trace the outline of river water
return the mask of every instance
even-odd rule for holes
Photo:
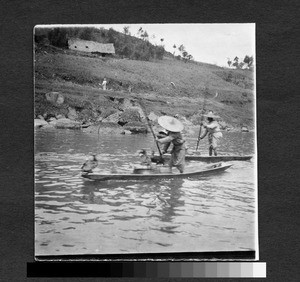
[[[255,250],[256,197],[257,193],[255,175],[256,168],[255,159],[248,161],[231,161],[233,167],[219,174],[193,179],[130,181],[109,181],[101,182],[83,179],[80,174],[80,167],[90,152],[100,154],[99,167],[106,171],[116,168],[126,171],[130,171],[132,163],[139,161],[135,153],[140,148],[155,148],[152,135],[122,135],[88,134],[81,131],[63,130],[39,130],[35,131],[35,255],[119,254],[218,251],[232,251]],[[220,144],[219,154],[254,154],[254,133],[225,132]],[[196,135],[186,139],[188,146],[194,148],[196,143]],[[206,154],[207,148],[207,140],[201,140],[200,151]],[[198,163],[200,167],[205,163]]]

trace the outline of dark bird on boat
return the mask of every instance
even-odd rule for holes
[[[147,165],[150,166],[151,164],[151,159],[148,155],[146,150],[144,149],[142,149],[138,151],[138,154],[141,160],[141,164],[143,165]]]
[[[150,165],[154,163],[157,164],[164,164],[164,159],[159,156],[155,156],[155,152],[153,150],[151,156],[148,155],[146,149],[140,149],[142,150],[138,150],[138,152],[137,152],[141,160],[141,164],[143,165],[152,166]]]
[[[155,156],[155,152],[153,151],[152,150],[151,161],[152,162],[156,164],[164,164],[165,162],[165,160],[160,156]]]
[[[98,166],[98,161],[96,157],[96,155],[91,155],[93,156],[90,156],[88,160],[82,165],[81,170],[84,172],[92,172],[92,170]]]

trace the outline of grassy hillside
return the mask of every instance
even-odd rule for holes
[[[88,103],[95,106],[99,114],[116,107],[113,101],[115,97],[126,98],[144,97],[149,112],[152,111],[157,114],[167,114],[171,115],[178,113],[190,119],[202,109],[204,101],[206,101],[206,109],[212,110],[222,117],[225,122],[233,127],[237,127],[243,124],[253,127],[254,108],[253,83],[253,73],[247,70],[234,70],[224,69],[213,65],[190,62],[186,63],[168,57],[161,60],[150,62],[125,59],[103,58],[93,55],[82,54],[72,51],[50,47],[36,48],[35,59],[35,78],[36,114],[41,114],[45,109],[43,95],[50,91],[58,91],[66,95],[72,105]],[[108,91],[103,91],[99,85],[105,76],[108,81]],[[132,92],[127,92],[130,85]],[[174,88],[171,82],[175,84]]]

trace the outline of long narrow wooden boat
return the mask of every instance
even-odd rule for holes
[[[209,162],[213,162],[230,161],[238,160],[241,161],[245,161],[249,160],[254,156],[250,155],[241,156],[239,155],[226,155],[214,156],[196,155],[186,155],[186,160],[192,160]]]
[[[167,172],[152,171],[148,171],[144,173],[122,173],[106,174],[94,172],[88,173],[82,173],[82,177],[94,180],[102,180],[100,181],[109,180],[137,180],[162,179],[185,178],[203,176],[210,174],[223,172],[232,166],[231,164],[226,164],[218,163],[216,164],[207,166],[207,167],[199,169],[199,167],[187,167],[185,173],[179,173],[174,167],[174,172],[171,173]]]
[[[242,156],[238,155],[228,155],[212,156],[202,155],[190,154],[186,154],[185,159],[187,161],[197,161],[208,162],[208,163],[212,162],[239,161],[245,161],[252,160],[250,159],[254,156],[250,155],[246,155]],[[166,159],[169,159],[171,155],[167,153],[162,156]],[[158,156],[154,156],[153,161],[154,161],[160,157]]]

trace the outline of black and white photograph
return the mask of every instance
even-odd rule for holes
[[[163,24],[125,24],[62,25],[36,25],[33,30],[34,104],[34,156],[35,168],[34,213],[35,256],[39,258],[56,256],[169,254],[219,252],[255,252],[254,260],[259,260],[257,156],[255,31],[255,23]]]

